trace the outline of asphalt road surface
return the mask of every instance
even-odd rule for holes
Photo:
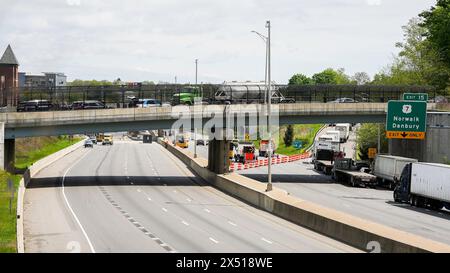
[[[25,198],[24,225],[25,252],[242,252],[356,252],[356,249],[298,226],[267,213],[249,206],[209,186],[205,182],[193,175],[189,169],[179,160],[155,143],[149,144],[124,140],[116,140],[113,146],[105,146],[97,145],[93,148],[79,149],[54,163],[40,172],[26,191]]]
[[[272,169],[274,186],[280,188],[287,190],[291,195],[334,209],[348,213],[355,216],[402,230],[428,238],[445,243],[450,244],[450,212],[446,210],[436,211],[412,207],[407,204],[400,204],[394,203],[392,192],[384,189],[354,188],[350,186],[335,183],[331,178],[315,171],[312,164],[305,164],[301,161],[277,165],[273,165]],[[267,182],[267,167],[245,170],[237,172],[243,175],[263,182]]]

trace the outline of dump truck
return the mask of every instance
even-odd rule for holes
[[[439,210],[444,207],[450,211],[450,166],[448,165],[432,163],[422,163],[416,162],[414,163],[407,163],[403,170],[393,193],[394,201],[400,203],[409,203],[413,206],[422,207],[428,207],[435,210]]]
[[[377,177],[371,174],[360,171],[351,158],[345,158],[341,159],[335,159],[334,166],[332,172],[332,178],[336,181],[340,183],[344,183],[349,184],[354,187],[356,186],[369,187],[375,187],[377,184]]]
[[[400,176],[406,164],[415,162],[419,161],[416,159],[396,156],[386,155],[377,155],[374,162],[373,173],[377,178],[378,184],[380,186],[387,187],[390,189],[394,189],[395,185],[395,180],[400,178]]]

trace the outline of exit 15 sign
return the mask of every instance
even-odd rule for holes
[[[406,93],[404,94],[403,95],[403,100],[408,101],[423,101],[427,102],[429,98],[429,95],[426,93]]]

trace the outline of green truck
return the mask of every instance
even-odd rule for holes
[[[172,104],[173,106],[178,105],[193,105],[196,98],[199,98],[200,102],[203,98],[202,94],[202,90],[198,87],[183,87],[183,88],[179,90],[173,95],[172,100]]]

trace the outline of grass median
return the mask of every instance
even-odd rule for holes
[[[17,197],[17,191],[21,175],[12,175],[4,171],[0,171],[0,253],[16,253],[16,219]],[[8,180],[11,180],[13,183],[13,193],[8,186]]]

